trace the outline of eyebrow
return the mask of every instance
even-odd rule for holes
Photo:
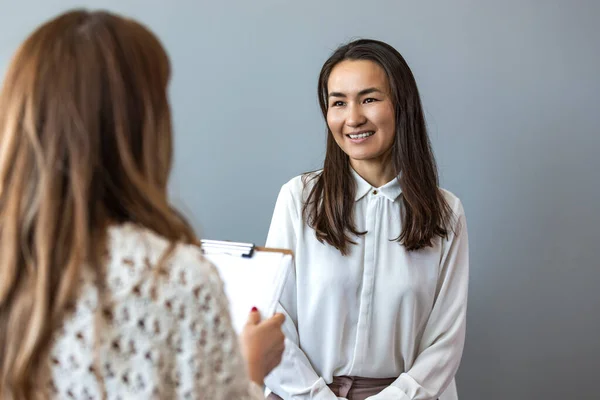
[[[374,87],[364,89],[359,92],[358,91],[358,96],[362,96],[373,93],[377,92],[378,93],[383,93],[382,91]],[[328,97],[339,97],[343,98],[347,97],[344,93],[338,92],[333,92],[329,93]]]

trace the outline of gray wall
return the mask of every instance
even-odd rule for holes
[[[462,400],[600,399],[597,374],[600,369],[600,263],[597,256],[600,215],[599,157],[600,51],[600,2],[591,0],[424,1],[284,1],[280,0],[234,1],[118,1],[0,0],[0,73],[4,71],[16,46],[36,24],[71,6],[105,7],[140,18],[159,34],[171,54],[174,70],[171,90],[176,129],[176,161],[172,191],[177,204],[183,206],[204,236],[263,243],[278,189],[289,177],[320,166],[324,148],[324,126],[317,108],[315,89],[319,68],[334,46],[353,37],[366,36],[386,40],[402,52],[414,70],[421,92],[444,186],[462,198],[467,212],[471,242],[472,271],[467,344],[458,382]]]

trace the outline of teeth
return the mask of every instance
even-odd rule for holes
[[[368,137],[374,134],[374,132],[364,132],[366,133],[356,134],[351,134],[348,136],[352,139],[359,139]]]

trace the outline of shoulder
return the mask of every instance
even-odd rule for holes
[[[451,211],[451,214],[449,222],[449,228],[451,229],[453,236],[460,235],[463,230],[466,226],[466,217],[464,208],[460,198],[453,193],[448,190],[440,188],[440,192],[441,191]]]
[[[121,250],[121,254],[129,254],[129,260],[124,264],[121,256],[110,261],[109,276],[120,278],[121,287],[117,286],[119,281],[109,280],[110,290],[120,308],[129,308],[133,305],[138,312],[142,312],[161,323],[161,330],[177,334],[188,332],[191,326],[201,327],[211,330],[224,318],[223,313],[227,311],[227,301],[222,280],[215,266],[204,257],[199,246],[182,243],[172,243],[167,239],[145,228],[130,224],[126,224],[111,230],[111,238],[114,246],[129,247],[128,251]],[[120,245],[114,244],[117,238],[121,239]]]
[[[316,171],[308,172],[294,177],[281,186],[280,196],[296,202],[304,202],[310,193],[322,171],[321,169]]]
[[[464,212],[463,206],[460,198],[450,191],[441,187],[440,190],[450,208],[457,217],[461,216]]]
[[[172,242],[148,229],[137,225],[128,223],[110,228],[108,238],[110,261],[109,275],[122,275],[127,270],[125,275],[131,283],[138,282],[147,278],[149,274],[157,273],[157,268],[161,267],[162,274],[169,279],[159,281],[163,289],[183,298],[194,291],[192,290],[199,285],[214,285],[220,282],[216,268],[203,256],[199,247],[191,244]],[[125,291],[128,285],[122,280]]]

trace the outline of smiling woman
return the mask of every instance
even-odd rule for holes
[[[284,327],[288,340],[282,364],[266,379],[272,399],[427,400],[456,400],[457,396],[454,379],[463,350],[468,280],[468,242],[464,212],[460,200],[451,193],[438,187],[438,175],[426,128],[416,82],[406,62],[393,47],[375,40],[359,40],[340,47],[323,65],[318,84],[319,102],[328,128],[326,156],[323,169],[294,178],[282,187],[274,212],[267,240],[267,246],[292,249],[295,253],[295,274],[289,279],[280,303],[280,310],[287,315]]]
[[[416,250],[431,245],[433,237],[446,235],[451,213],[448,203],[438,188],[438,173],[426,127],[418,89],[413,75],[404,58],[392,47],[385,43],[371,40],[358,40],[338,49],[324,64],[320,74],[318,87],[320,107],[328,125],[327,153],[322,174],[315,176],[315,185],[304,208],[318,237],[345,253],[352,241],[341,235],[346,229],[354,233],[351,206],[351,168],[372,185],[379,186],[397,177],[402,187],[405,218],[399,240],[409,250]],[[377,127],[378,139],[368,146],[346,146],[343,133],[367,133]],[[357,106],[357,96],[363,94],[363,103],[384,103],[374,107]],[[324,202],[319,202],[325,191],[327,195]],[[360,162],[357,158],[360,154],[367,159]],[[347,101],[335,102],[345,95]],[[339,197],[342,192],[350,196]],[[348,186],[347,192],[341,186]],[[355,98],[350,100],[353,91]]]

